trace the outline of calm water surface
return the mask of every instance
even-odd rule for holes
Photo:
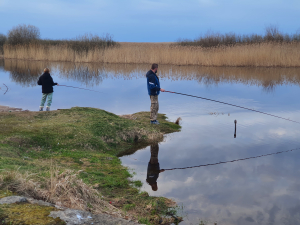
[[[201,221],[205,221],[209,224],[217,223],[226,225],[233,224],[300,224],[300,182],[299,178],[300,166],[300,150],[281,154],[213,166],[161,172],[157,180],[158,191],[154,191],[146,181],[147,169],[151,155],[150,146],[129,155],[121,157],[122,162],[136,173],[133,178],[143,181],[142,191],[147,191],[150,195],[163,196],[174,199],[183,208],[184,224],[197,224]],[[168,115],[170,121],[175,121],[178,117],[182,117],[182,131],[166,136],[164,142],[159,143],[158,161],[161,169],[178,168],[243,158],[297,148],[300,148],[300,125],[264,115],[194,98],[167,93],[163,93],[159,96],[160,104],[160,112]],[[44,67],[48,66],[55,81],[61,84],[87,88],[103,92],[98,93],[63,87],[55,87],[53,99],[52,110],[77,106],[100,108],[118,114],[129,114],[141,111],[149,111],[150,102],[147,94],[145,74],[150,65],[118,65],[59,63],[0,60],[0,105],[7,105],[35,111],[38,110],[41,96],[41,88],[35,84]],[[165,89],[224,101],[300,121],[300,69],[211,68],[170,66],[160,66],[161,86]],[[237,120],[236,138],[234,138],[234,120]],[[4,96],[4,83],[10,88]]]

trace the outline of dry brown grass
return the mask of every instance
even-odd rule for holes
[[[7,45],[4,46],[4,57],[7,58],[33,60],[64,61],[62,62],[80,62],[127,63],[145,63],[149,64],[155,62],[161,64],[184,65],[219,66],[242,66],[265,67],[296,67],[300,66],[300,43],[267,43],[248,45],[237,45],[230,47],[203,48],[201,47],[189,47],[174,45],[167,43],[121,43],[119,47],[91,50],[87,52],[77,53],[69,47],[61,46],[48,46],[42,45],[18,46],[14,47]]]
[[[123,212],[107,202],[101,199],[100,193],[92,187],[86,184],[80,179],[78,178],[78,174],[83,171],[75,172],[71,170],[66,170],[62,172],[57,168],[51,166],[50,171],[50,178],[44,181],[38,181],[39,174],[22,173],[17,170],[2,171],[0,175],[0,186],[2,189],[5,185],[5,188],[14,192],[40,200],[43,200],[57,205],[57,206],[88,211],[95,213],[105,213],[121,217],[125,217]]]

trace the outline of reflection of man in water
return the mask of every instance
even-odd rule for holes
[[[151,153],[151,157],[150,160],[148,164],[147,175],[147,180],[146,178],[147,183],[151,186],[153,191],[157,191],[158,189],[157,184],[157,180],[159,176],[159,173],[164,172],[164,170],[160,170],[160,168],[158,160],[158,156],[159,146],[157,142],[156,144],[152,144],[150,148]]]

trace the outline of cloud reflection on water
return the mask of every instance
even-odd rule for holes
[[[152,193],[147,184],[141,188],[155,195],[170,197],[183,204],[189,219],[196,224],[197,218],[204,220],[217,221],[221,224],[264,224],[298,224],[300,220],[294,209],[300,206],[300,200],[298,196],[300,189],[298,178],[300,168],[298,164],[300,152],[291,152],[289,153],[227,164],[186,170],[165,171],[158,180],[159,191]],[[235,159],[239,157],[247,157],[259,154],[265,154],[291,148],[300,145],[297,138],[299,134],[297,126],[289,129],[289,134],[285,133],[280,139],[268,135],[268,130],[278,126],[271,120],[265,122],[264,126],[256,126],[257,124],[240,129],[242,134],[240,138],[235,139],[230,135],[224,135],[228,130],[224,127],[225,131],[209,128],[211,125],[200,125],[198,131],[193,129],[179,134],[174,134],[172,140],[161,144],[159,160],[161,169],[189,166]],[[139,171],[135,179],[143,179],[144,175],[142,171],[146,169],[139,161],[148,157],[149,153],[148,150],[136,152],[132,157],[138,159],[133,163],[129,158],[123,157],[123,163]],[[200,136],[188,138],[189,134],[195,133]],[[205,131],[214,137],[202,136]],[[251,136],[255,132],[260,139]],[[189,123],[184,127],[192,127]]]

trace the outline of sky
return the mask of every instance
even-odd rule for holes
[[[129,0],[125,1],[119,0],[31,0],[0,0],[0,33],[6,34],[13,27],[19,24],[29,24],[39,27],[41,34],[41,38],[60,39],[69,39],[87,33],[96,34],[102,36],[108,33],[112,35],[114,40],[122,42],[172,42],[181,39],[193,39],[205,34],[209,31],[223,33],[234,32],[238,34],[250,34],[254,33],[263,34],[265,27],[272,24],[278,26],[279,30],[285,33],[293,33],[300,32],[300,0],[185,0]]]

